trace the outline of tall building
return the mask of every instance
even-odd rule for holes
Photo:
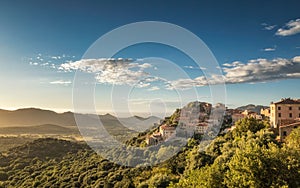
[[[286,124],[291,123],[300,118],[300,100],[298,99],[284,98],[286,99],[281,99],[281,101],[273,103],[273,101],[270,105],[270,122],[272,127],[277,128],[284,124]]]

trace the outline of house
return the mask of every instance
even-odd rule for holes
[[[294,119],[300,118],[300,100],[298,99],[299,100],[288,98],[283,98],[285,99],[281,99],[281,101],[273,103],[273,101],[270,105],[270,123],[273,128],[277,128],[281,126],[283,121],[296,120]]]
[[[153,133],[152,135],[147,137],[146,140],[147,145],[156,145],[163,141],[163,139],[160,133]]]
[[[235,109],[226,109],[225,113],[226,115],[230,115],[230,116],[234,114],[240,114],[243,112],[241,110]]]
[[[270,117],[271,110],[269,109],[271,108],[267,108],[263,109],[263,107],[260,112],[261,115],[265,117]]]
[[[202,123],[198,123],[195,128],[195,133],[198,134],[204,134],[206,131],[208,127],[208,123],[204,122],[200,122]]]
[[[165,125],[161,125],[159,129],[159,132],[164,140],[165,140],[176,135],[176,127],[174,126],[172,126],[164,124]]]
[[[247,117],[243,114],[237,113],[233,114],[232,115],[232,123],[234,126],[235,122],[237,122],[239,120],[245,118],[243,117]]]
[[[291,133],[293,129],[300,127],[300,121],[294,123],[283,125],[282,124],[279,128],[279,138],[281,142],[284,142],[287,136]]]

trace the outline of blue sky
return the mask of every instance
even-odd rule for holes
[[[203,40],[213,53],[221,67],[227,83],[226,87],[227,95],[226,102],[229,107],[235,107],[251,103],[266,105],[283,97],[299,98],[299,64],[300,48],[300,26],[299,1],[275,1],[269,2],[251,1],[151,1],[34,1],[0,1],[0,79],[1,89],[0,108],[9,109],[28,107],[35,107],[51,109],[58,111],[72,110],[72,87],[74,75],[76,70],[68,71],[60,69],[61,65],[79,61],[87,49],[100,37],[111,30],[126,24],[143,21],[159,21],[172,23],[187,29]],[[195,83],[195,78],[203,76],[202,72],[191,59],[177,50],[164,45],[150,44],[142,44],[130,47],[121,51],[115,57],[124,58],[143,59],[149,57],[159,57],[172,61],[191,77],[187,84]],[[178,106],[178,93],[174,90],[160,89],[161,83],[151,83],[156,85],[143,88],[135,88],[129,97],[134,103],[127,104],[131,109],[133,113],[149,114],[149,107],[153,112],[165,109],[160,106],[164,100],[168,113]],[[100,113],[113,112],[114,110],[109,99],[111,84],[106,78],[102,83],[97,84],[96,95],[96,110]],[[208,86],[196,87],[200,100],[210,101],[210,90]],[[180,90],[188,95],[182,100],[183,103],[194,100],[196,96],[187,94],[189,90]],[[117,103],[119,109],[127,109],[126,104]],[[161,70],[171,77],[172,73],[166,68]],[[148,62],[139,62],[143,64]]]

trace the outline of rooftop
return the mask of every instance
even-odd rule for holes
[[[300,125],[300,122],[296,122],[294,123],[293,123],[285,125],[280,126],[280,128],[293,126],[297,126]]]
[[[273,103],[274,104],[300,104],[300,99],[294,99],[288,98],[284,98],[282,99],[281,100],[281,101]]]
[[[161,129],[166,130],[175,130],[176,128],[177,127],[166,125],[167,124],[160,126]]]

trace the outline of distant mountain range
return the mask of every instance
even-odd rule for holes
[[[24,134],[49,134],[57,134],[62,135],[79,134],[77,127],[65,127],[57,125],[47,124],[43,125],[26,126],[14,127],[1,127],[0,129],[0,133],[3,134],[17,135]]]
[[[76,125],[74,117],[74,114],[70,112],[62,113],[60,114],[53,111],[33,108],[28,108],[24,109],[20,109],[12,111],[4,110],[0,110],[0,126],[9,126],[38,125],[51,124],[55,125],[66,126],[74,126]]]
[[[74,113],[70,112],[61,113],[57,113],[53,111],[33,108],[28,108],[24,109],[20,109],[12,111],[6,110],[0,110],[0,134],[17,134],[28,133],[45,134],[78,133],[77,125],[75,120]],[[84,122],[84,125],[89,126],[99,125],[99,118],[107,130],[113,134],[121,134],[125,132],[136,130],[144,130],[152,126],[160,121],[160,118],[153,116],[146,118],[135,116],[130,117],[126,118],[118,118],[110,114],[101,115],[81,114],[76,114],[76,119],[79,119],[80,122]]]
[[[269,106],[257,105],[251,104],[247,104],[249,105],[239,107],[235,109],[237,109],[242,111],[249,110],[247,111],[252,111],[258,113],[260,113],[261,108],[262,109],[269,108]]]
[[[0,134],[69,134],[75,134],[79,133],[73,112],[57,113],[53,111],[34,108],[26,108],[12,111],[6,110],[0,110]],[[94,126],[99,124],[99,119],[110,134],[115,135],[121,135],[129,132],[133,132],[137,131],[141,132],[152,127],[153,127],[154,123],[158,123],[161,119],[157,117],[153,116],[146,118],[135,116],[124,118],[118,118],[110,114],[101,115],[81,114],[76,114],[76,118],[81,122],[84,122],[84,125],[89,126],[89,125]],[[253,111],[259,113],[262,108],[269,108],[267,106],[248,104],[248,105],[235,108],[242,111],[246,110]]]

